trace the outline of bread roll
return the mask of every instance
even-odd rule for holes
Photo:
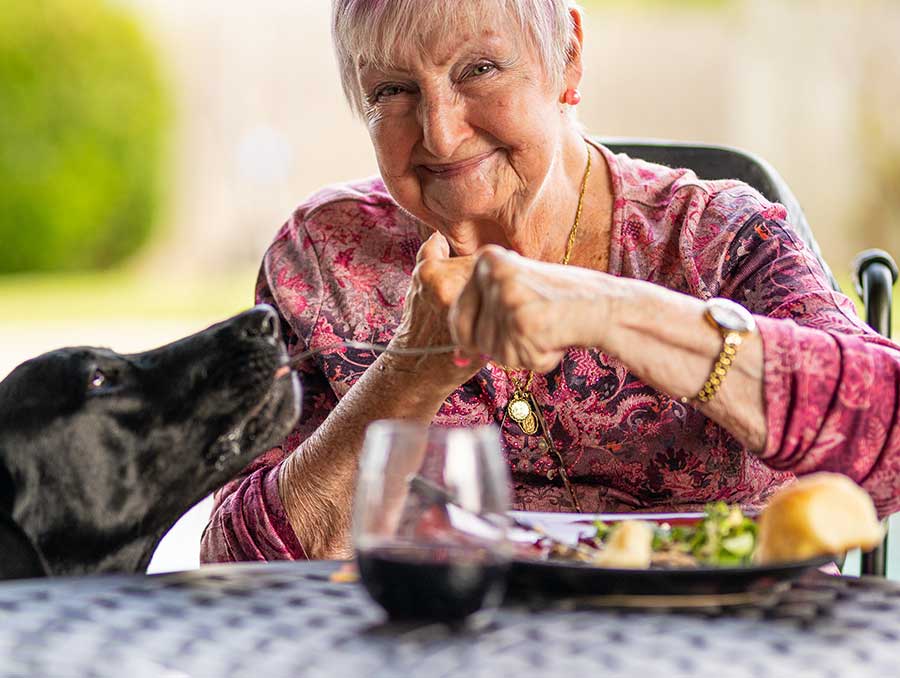
[[[755,559],[762,564],[803,560],[823,555],[838,555],[857,547],[867,550],[874,548],[883,539],[883,527],[878,519],[874,505],[868,494],[849,478],[841,474],[821,472],[800,478],[794,483],[778,491],[771,499],[758,518],[758,543]]]

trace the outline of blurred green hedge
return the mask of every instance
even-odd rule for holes
[[[4,4],[0,17],[0,272],[83,270],[109,267],[136,251],[153,229],[160,206],[162,165],[169,109],[167,97],[154,51],[134,19],[126,11],[103,0],[16,0]]]

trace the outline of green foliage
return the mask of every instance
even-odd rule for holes
[[[109,6],[105,0],[18,0],[5,4],[0,16],[0,272],[78,270],[109,267],[136,251],[147,238],[155,223],[161,196],[161,168],[167,118],[167,100],[153,51],[134,20],[122,10]]]

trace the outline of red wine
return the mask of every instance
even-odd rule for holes
[[[384,546],[357,553],[359,569],[362,580],[371,597],[384,608],[392,619],[401,620],[460,621],[485,606],[496,606],[502,597],[507,567],[488,551],[469,547]]]

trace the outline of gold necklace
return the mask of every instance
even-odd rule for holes
[[[542,415],[540,407],[530,390],[535,376],[534,371],[530,370],[524,384],[515,378],[508,368],[500,365],[514,389],[506,408],[507,415],[518,425],[524,434],[533,436],[540,428],[543,438],[541,442],[555,454],[559,469],[547,473],[548,480],[553,480],[557,472],[571,499],[575,511],[581,513],[582,509],[568,476],[562,456],[553,441]],[[591,170],[591,148],[587,145],[588,155],[586,168],[581,186],[574,223],[570,231],[562,263],[565,267],[569,263],[576,239],[581,216],[586,189]]]
[[[530,391],[534,378],[534,371],[529,371],[525,384],[516,379],[508,368],[501,365],[513,388],[513,393],[507,405],[507,414],[520,428],[527,435],[532,435],[537,432],[539,425],[539,407]],[[569,263],[576,239],[583,207],[583,203],[587,185],[591,170],[591,154],[589,146],[587,163],[581,186],[574,223],[570,231],[562,263],[565,267]]]

